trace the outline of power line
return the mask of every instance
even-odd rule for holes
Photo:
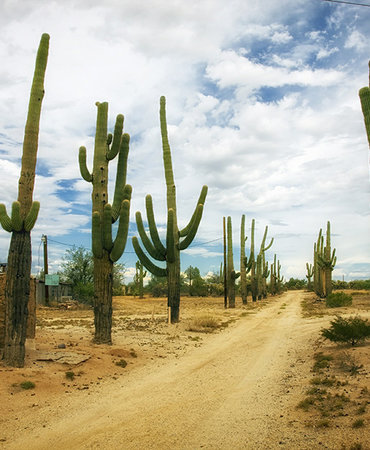
[[[370,7],[370,4],[366,4],[362,3],[353,2],[338,0],[322,0],[324,1],[337,3],[353,5],[359,6]]]

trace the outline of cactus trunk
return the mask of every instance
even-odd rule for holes
[[[6,365],[17,367],[24,367],[26,331],[28,312],[28,304],[30,293],[31,255],[31,243],[30,232],[21,231],[12,233],[8,258],[8,267],[6,279],[5,296],[6,300],[5,323],[5,342],[3,356]]]
[[[113,264],[109,257],[109,253],[105,250],[103,250],[103,254],[101,258],[94,258],[94,321],[95,329],[94,342],[101,344],[111,344],[112,342],[111,336],[112,320],[112,300],[113,278]]]

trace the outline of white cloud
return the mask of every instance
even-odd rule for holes
[[[354,30],[348,37],[346,42],[345,44],[345,48],[356,49],[354,50],[360,51],[364,50],[367,46],[368,39],[360,32],[358,30]]]

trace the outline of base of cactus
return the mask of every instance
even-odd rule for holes
[[[102,258],[94,258],[94,317],[95,333],[93,342],[97,344],[112,344],[111,334],[112,326],[112,303],[113,281],[113,264],[107,251],[103,250],[103,254]]]
[[[24,365],[28,310],[28,304],[30,296],[31,251],[31,243],[30,232],[22,231],[12,233],[8,257],[5,294],[5,332],[3,356],[2,357],[7,366],[16,367],[23,367]]]

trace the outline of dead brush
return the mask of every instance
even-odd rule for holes
[[[206,315],[208,316],[201,316],[193,319],[189,324],[186,331],[200,332],[209,333],[214,331],[219,328],[221,326],[218,320],[211,316]]]

